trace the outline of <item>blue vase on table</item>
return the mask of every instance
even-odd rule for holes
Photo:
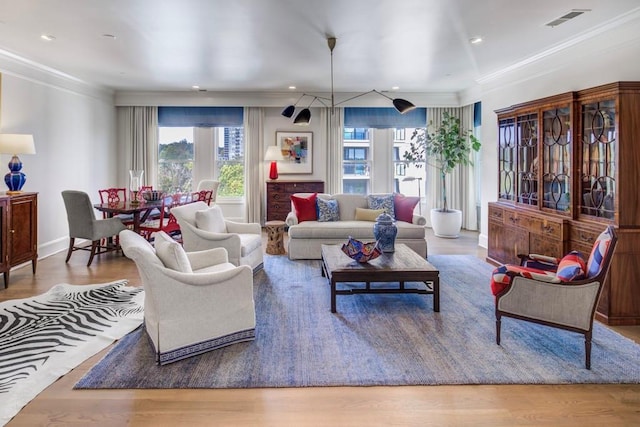
[[[395,250],[394,246],[397,233],[397,227],[393,218],[385,212],[377,217],[376,222],[373,228],[374,237],[379,243],[379,248],[384,252],[394,252]]]

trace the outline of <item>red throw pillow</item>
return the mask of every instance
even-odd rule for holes
[[[317,192],[307,197],[300,197],[291,195],[291,200],[293,204],[295,212],[299,222],[308,221],[313,221],[317,220],[316,202]]]
[[[413,219],[413,214],[415,207],[418,203],[420,201],[419,197],[407,197],[401,194],[395,194],[394,201],[395,219],[401,221],[412,223]]]

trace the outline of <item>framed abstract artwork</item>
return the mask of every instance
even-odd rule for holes
[[[279,147],[282,154],[282,159],[278,161],[278,170],[280,174],[311,174],[313,161],[313,132],[288,132],[276,131],[276,145]]]

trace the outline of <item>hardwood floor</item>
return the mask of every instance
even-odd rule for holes
[[[184,390],[73,390],[73,386],[109,349],[88,360],[50,386],[25,407],[8,425],[14,426],[69,425],[142,426],[179,425],[286,426],[313,426],[326,425],[349,426],[371,425],[470,426],[625,426],[640,425],[640,385],[531,385],[356,387],[328,387],[281,389]],[[97,257],[92,266],[86,267],[87,253],[75,252],[69,264],[64,264],[64,252],[39,261],[37,274],[33,277],[29,266],[12,271],[10,287],[0,292],[0,300],[28,297],[44,292],[57,283],[84,284],[106,282],[127,277],[132,285],[139,285],[136,266],[125,257],[112,253]],[[486,251],[477,246],[477,233],[466,232],[458,239],[442,239],[434,237],[428,229],[429,254],[471,254],[484,259]],[[613,328],[640,343],[640,326]]]

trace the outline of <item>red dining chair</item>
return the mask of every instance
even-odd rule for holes
[[[213,195],[213,191],[211,190],[202,190],[194,192],[193,192],[191,196],[191,201],[193,202],[198,201],[202,201],[210,205],[212,200]]]
[[[170,212],[171,208],[180,204],[181,197],[175,197],[181,195],[167,195],[162,200],[162,204],[159,211],[161,213],[157,215],[150,215],[148,220],[140,225],[140,233],[146,240],[151,241],[154,233],[162,231],[171,236],[178,241],[180,241],[180,228],[175,217]]]
[[[127,188],[119,188],[111,187],[113,188],[100,189],[98,191],[101,203],[116,204],[120,202],[127,202]],[[133,225],[133,220],[132,215],[128,214],[116,215],[126,226]],[[108,214],[105,212],[103,212],[103,218],[107,218]]]

